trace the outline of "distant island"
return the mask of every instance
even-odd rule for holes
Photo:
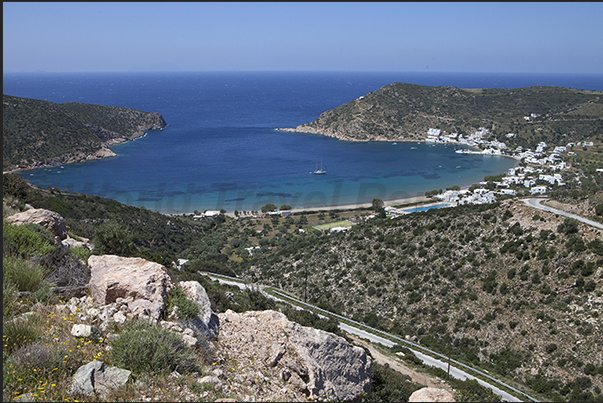
[[[309,133],[328,136],[347,141],[425,141],[429,130],[439,131],[443,135],[467,137],[484,127],[492,137],[508,140],[513,146],[534,147],[541,142],[557,144],[600,138],[603,131],[603,92],[578,90],[559,87],[539,86],[511,89],[462,89],[448,86],[437,87],[400,83],[393,83],[338,107],[324,112],[314,121],[291,128],[278,128],[282,131]]]
[[[107,147],[144,136],[149,130],[160,130],[167,125],[161,114],[141,111],[122,107],[98,105],[72,102],[61,104],[40,100],[17,97],[3,94],[3,172],[54,166],[71,163],[110,157],[117,155]]]

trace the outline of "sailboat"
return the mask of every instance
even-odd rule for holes
[[[319,170],[318,165],[317,163],[315,169],[312,173],[316,175],[322,175],[326,174],[326,170],[324,169],[322,159],[321,160],[321,165]]]

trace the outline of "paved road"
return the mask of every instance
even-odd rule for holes
[[[535,208],[556,214],[567,217],[572,218],[584,223],[595,227],[603,230],[603,224],[593,221],[578,215],[567,212],[547,206],[541,204],[541,202],[547,200],[542,198],[526,198],[528,199],[523,199],[524,203],[529,206]]]
[[[448,361],[445,357],[438,353],[422,347],[424,349],[435,355],[444,358],[444,361],[423,353],[412,348],[413,346],[420,347],[418,344],[397,337],[359,323],[355,326],[340,322],[339,327],[346,332],[353,334],[368,340],[373,343],[379,343],[391,348],[395,343],[389,339],[379,336],[375,333],[386,335],[394,339],[398,340],[399,344],[410,346],[409,349],[426,365],[437,367],[442,369],[448,372]],[[504,401],[515,402],[523,401],[499,388],[462,370],[458,367],[463,367],[470,369],[491,380],[496,383],[503,385],[533,401],[538,401],[511,386],[505,384],[483,372],[474,369],[464,364],[454,360],[450,360],[450,376],[462,380],[470,379],[475,380],[483,386],[489,388],[496,394],[500,396]],[[242,289],[249,287],[247,283],[242,283],[240,279],[230,278],[227,276],[204,273],[213,279],[225,284],[235,285]],[[327,314],[354,323],[358,323],[349,319],[303,302],[275,291],[275,293],[292,300],[301,305],[305,305],[319,311],[323,311]],[[287,301],[263,292],[268,297],[285,302]],[[362,329],[367,327],[371,332]],[[303,309],[293,305],[291,305],[299,309]]]

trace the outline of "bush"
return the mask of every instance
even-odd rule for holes
[[[181,373],[193,371],[197,369],[195,357],[191,349],[185,345],[181,337],[167,330],[156,327],[144,322],[138,322],[133,324],[131,329],[121,334],[112,344],[112,354],[116,365],[121,368],[125,368],[136,374],[147,373],[156,374],[162,372],[170,373],[175,370]]]
[[[46,280],[58,286],[85,286],[89,281],[91,276],[89,266],[76,257],[72,256],[69,248],[65,248],[61,246],[58,246],[45,256],[33,259],[43,267],[48,274]]]
[[[387,365],[383,366],[374,362],[371,380],[371,393],[369,397],[371,402],[406,402],[413,392],[422,388],[423,386],[412,382],[408,375],[403,375],[393,370]]]
[[[199,315],[200,309],[197,303],[188,299],[184,290],[179,284],[172,288],[168,294],[165,312],[170,312],[176,307],[176,313],[179,319],[183,320],[189,318],[193,318]]]
[[[3,323],[3,338],[4,348],[8,353],[30,342],[34,341],[40,337],[40,328],[38,318],[33,316],[27,316],[23,318],[16,318]]]
[[[19,256],[23,258],[29,258],[35,255],[44,255],[52,250],[54,243],[54,238],[50,232],[41,226],[33,224],[13,225],[3,219],[3,253],[13,255]]]
[[[25,260],[19,257],[3,256],[3,281],[14,285],[18,291],[23,292],[25,291],[32,292],[36,291],[42,288],[46,283],[44,282],[45,272],[44,268],[35,262]]]
[[[110,221],[105,223],[97,233],[94,240],[94,253],[99,255],[110,254],[127,257],[135,256],[137,249],[132,240],[130,233],[120,226],[117,222]]]

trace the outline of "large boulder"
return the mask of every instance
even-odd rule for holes
[[[407,402],[454,402],[456,401],[452,393],[444,389],[430,387],[426,387],[418,390],[412,393],[409,398]]]
[[[68,392],[70,394],[79,394],[89,396],[97,394],[102,398],[112,390],[116,389],[124,385],[128,381],[131,374],[129,370],[122,369],[115,367],[107,367],[102,361],[93,361],[80,367],[73,376],[71,386]]]
[[[279,377],[311,399],[342,401],[351,401],[357,399],[364,393],[369,394],[371,389],[371,359],[362,348],[350,345],[344,338],[325,331],[303,326],[288,320],[284,314],[270,310],[239,313],[229,310],[218,315],[220,320],[220,343],[228,349],[229,353],[241,357],[254,356],[257,371],[275,377]]]
[[[27,224],[34,224],[43,226],[56,236],[63,240],[67,238],[67,229],[63,218],[59,213],[44,209],[29,209],[6,218],[11,223],[18,225]]]
[[[148,316],[157,321],[165,305],[164,299],[173,285],[166,269],[163,265],[140,258],[132,258],[110,255],[94,256],[89,256],[88,263],[91,274],[89,289],[92,297],[101,304],[112,304],[119,298],[133,297],[133,301],[128,304],[131,312]]]
[[[219,317],[211,311],[211,303],[206,291],[202,285],[196,281],[182,281],[178,283],[185,292],[188,299],[196,303],[199,308],[200,313],[194,318],[188,319],[184,322],[185,327],[189,327],[193,329],[197,337],[204,337],[211,340],[216,339],[219,331]]]

